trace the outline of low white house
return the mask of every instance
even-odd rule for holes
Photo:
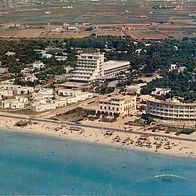
[[[45,94],[50,95],[48,94],[52,95],[53,93],[53,89],[51,88],[42,88],[40,89],[39,89],[38,93],[43,94]]]
[[[62,107],[67,105],[67,100],[65,99],[57,99],[59,100],[55,100],[55,103],[56,107]]]
[[[0,108],[6,109],[10,108],[11,102],[15,100],[11,100],[7,101],[8,100],[4,101],[0,101]]]
[[[35,112],[42,112],[51,110],[56,109],[56,105],[54,103],[50,103],[40,104],[35,103],[31,105],[31,110]]]
[[[93,97],[93,93],[84,92],[76,90],[66,89],[59,89],[57,92],[58,95],[61,96],[68,97],[66,96],[71,96],[76,97],[79,101],[88,99]]]
[[[41,101],[39,100],[52,99],[53,98],[53,94],[46,94],[38,93],[34,93],[33,92],[32,97],[34,100],[38,100]]]
[[[151,96],[152,95],[158,96],[165,95],[171,91],[171,88],[156,88],[156,90],[151,92]]]
[[[36,61],[32,63],[32,67],[35,69],[40,69],[45,67],[45,64],[42,62],[40,61]]]
[[[6,101],[1,101],[0,104],[0,108],[9,109],[24,109],[25,108],[25,104],[16,100],[4,100]]]
[[[10,51],[9,51],[5,54],[8,56],[13,56],[17,53]]]
[[[14,93],[13,90],[8,90],[0,89],[0,95],[6,97],[12,97]]]
[[[75,95],[75,91],[70,89],[59,89],[57,92],[58,95],[61,96],[74,96]]]
[[[77,32],[79,29],[78,28],[73,26],[69,26],[68,28],[67,26],[67,31],[72,32]]]
[[[93,93],[80,92],[76,94],[75,93],[75,97],[80,101],[86,100],[92,98],[93,98]]]
[[[24,81],[28,81],[33,82],[40,80],[33,74],[26,74],[26,76],[24,76]]]
[[[11,109],[24,109],[25,108],[25,104],[18,101],[13,101],[11,104]]]
[[[78,98],[74,97],[67,97],[67,104],[77,103],[78,102]]]
[[[170,67],[169,71],[172,71],[177,69],[177,65],[175,64],[171,64]]]
[[[55,56],[56,60],[59,61],[66,61],[67,60],[67,56]]]
[[[26,104],[29,104],[29,102],[28,98],[21,96],[16,96],[16,101]]]
[[[50,59],[52,56],[52,54],[49,54],[45,52],[47,51],[43,51],[41,52],[42,58]]]
[[[15,95],[29,94],[30,93],[34,92],[34,88],[32,87],[28,87],[17,85],[13,85],[12,84],[11,89],[13,89]]]

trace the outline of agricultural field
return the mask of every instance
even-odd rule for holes
[[[174,0],[170,1],[162,0],[100,0],[27,0],[0,0],[0,36],[3,37],[49,37],[57,37],[61,38],[68,37],[83,37],[91,35],[91,33],[95,33],[98,35],[113,35],[117,36],[126,35],[139,39],[150,39],[154,37],[154,39],[163,39],[172,36],[176,33],[177,39],[185,36],[194,38],[196,30],[196,0]],[[95,32],[84,32],[83,29],[79,32],[69,33],[70,32],[56,33],[52,30],[65,24],[80,26],[85,23],[99,26],[102,25],[114,25],[111,30],[109,27],[107,30],[100,28],[96,28]],[[125,31],[122,32],[114,26],[118,24],[123,25],[119,27],[121,28],[125,27]],[[134,27],[132,29],[128,28],[130,24]]]

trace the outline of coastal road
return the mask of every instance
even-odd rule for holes
[[[65,124],[69,126],[73,126],[83,128],[90,128],[97,129],[101,131],[113,131],[126,132],[132,134],[141,135],[146,134],[153,137],[158,137],[156,136],[165,137],[169,137],[167,138],[172,139],[182,141],[196,142],[196,139],[191,138],[187,138],[179,136],[164,135],[156,133],[147,133],[140,131],[129,131],[124,129],[112,127],[105,127],[97,125],[90,125],[77,123],[73,122],[65,121],[54,120],[39,118],[33,118],[35,119],[31,119],[31,121],[38,122],[42,122],[60,124]],[[18,116],[4,114],[0,114],[0,117],[4,117],[17,119],[22,120],[26,120],[29,118]]]

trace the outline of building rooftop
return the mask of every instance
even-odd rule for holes
[[[105,70],[106,70],[115,68],[126,65],[129,65],[131,63],[128,61],[116,61],[112,60],[110,61],[104,62],[102,66],[104,71]]]
[[[129,100],[135,98],[136,96],[122,95],[113,95],[115,96],[105,98],[105,99],[99,101],[103,102],[116,101]]]
[[[190,103],[180,102],[179,100],[173,99],[175,100],[171,99],[168,99],[164,101],[165,100],[162,100],[154,98],[150,97],[152,98],[147,99],[147,101],[159,104],[167,105],[171,105],[172,107],[172,105],[179,106],[192,106],[196,107],[196,103]]]
[[[87,53],[82,53],[78,56],[91,56],[104,55],[102,53],[96,52],[89,53],[91,52]]]

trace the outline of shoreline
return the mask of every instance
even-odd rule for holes
[[[71,142],[75,142],[81,144],[86,144],[99,146],[108,147],[120,150],[122,150],[121,149],[130,151],[129,150],[137,152],[150,153],[154,154],[167,156],[179,158],[187,158],[196,159],[196,155],[192,156],[186,155],[177,154],[162,152],[155,152],[147,149],[132,147],[134,148],[131,148],[123,146],[115,145],[111,144],[99,143],[87,141],[82,140],[78,140],[71,138],[73,139],[58,136],[56,135],[52,135],[47,133],[43,133],[33,132],[35,131],[30,132],[26,130],[14,129],[9,129],[3,130],[1,126],[0,128],[0,132],[3,131],[7,132],[18,133],[26,135],[30,135],[37,136],[47,137],[53,139],[55,138],[56,139]]]
[[[86,128],[81,131],[73,131],[68,129],[65,125],[59,124],[39,122],[22,128],[13,125],[19,120],[6,117],[1,117],[0,122],[0,131],[9,131],[11,132],[45,136],[54,137],[75,142],[87,143],[91,144],[108,146],[117,148],[121,149],[134,150],[145,152],[149,152],[153,153],[179,157],[185,157],[196,158],[196,142],[180,141],[173,139],[169,139],[165,136],[157,140],[155,137],[141,138],[137,135],[133,133],[119,132],[115,131],[110,135],[106,135],[106,132],[91,128]],[[156,147],[157,143],[162,146],[158,150]],[[165,148],[168,147],[167,143],[170,143],[171,148]],[[145,146],[136,145],[140,143]],[[128,137],[130,142],[124,142],[128,140]],[[153,144],[156,143],[156,145]]]

